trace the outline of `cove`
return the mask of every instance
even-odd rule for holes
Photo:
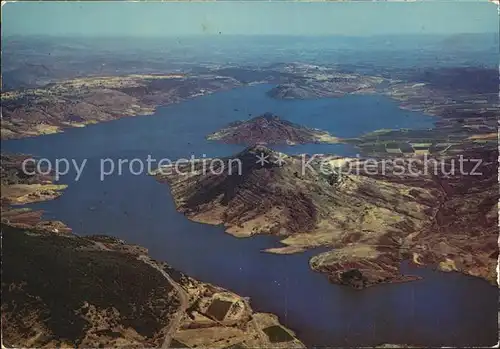
[[[405,271],[424,276],[423,280],[409,283],[378,286],[361,291],[331,284],[324,276],[309,270],[308,260],[316,251],[284,256],[262,253],[263,249],[280,245],[275,237],[267,236],[239,239],[224,233],[222,227],[193,223],[177,212],[168,188],[146,174],[136,176],[128,172],[99,179],[99,162],[101,158],[124,159],[168,158],[173,160],[191,155],[226,156],[241,151],[244,147],[206,141],[205,136],[230,122],[256,116],[268,111],[305,126],[324,129],[339,137],[352,137],[381,128],[426,128],[432,126],[433,119],[420,113],[401,110],[396,103],[385,97],[373,95],[313,100],[273,100],[265,94],[272,86],[256,85],[222,92],[159,108],[154,115],[127,118],[82,128],[69,129],[63,133],[19,140],[2,142],[3,151],[21,152],[50,159],[63,158],[80,160],[87,159],[87,165],[79,181],[73,181],[74,173],[69,173],[59,181],[70,186],[59,199],[29,206],[45,210],[45,218],[62,220],[78,234],[109,234],[146,247],[152,256],[195,278],[222,286],[251,299],[254,310],[278,314],[281,322],[291,328],[308,346],[369,346],[384,343],[401,343],[431,346],[478,346],[491,345],[497,341],[498,290],[483,280],[455,273],[443,273],[402,264]],[[278,147],[288,153],[330,153],[354,157],[356,149],[344,144]]]

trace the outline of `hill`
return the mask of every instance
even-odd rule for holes
[[[2,224],[3,251],[2,296],[2,344],[7,347],[127,347],[131,348],[162,347],[224,348],[233,345],[243,348],[276,347],[303,348],[303,344],[297,339],[292,331],[282,326],[275,315],[254,312],[248,300],[222,288],[195,280],[147,256],[147,250],[108,236],[79,237],[74,235],[27,231]]]
[[[241,237],[248,237],[257,234],[271,234],[282,236],[285,247],[268,250],[277,253],[291,253],[318,246],[329,247],[333,249],[311,259],[311,268],[326,274],[334,282],[359,287],[364,287],[383,282],[397,282],[415,279],[399,273],[400,261],[411,258],[416,264],[434,265],[443,270],[457,270],[495,282],[494,271],[496,260],[496,204],[498,197],[494,163],[495,150],[483,151],[474,155],[485,158],[483,177],[450,176],[423,172],[424,163],[408,160],[403,165],[408,167],[406,173],[398,174],[394,164],[380,161],[331,157],[287,156],[257,144],[232,157],[223,159],[217,171],[205,171],[207,165],[200,161],[193,164],[192,171],[188,171],[189,163],[178,174],[167,167],[154,172],[158,180],[169,184],[178,210],[194,221],[216,225],[223,224],[228,233]],[[477,228],[470,222],[480,219],[481,229]],[[257,162],[259,158],[267,158],[267,162]],[[412,174],[420,169],[420,176]]]
[[[219,131],[208,136],[208,140],[218,140],[225,143],[238,144],[246,144],[250,145],[259,143],[272,144],[286,144],[323,143],[338,143],[338,138],[331,136],[328,132],[316,129],[311,129],[291,122],[271,113],[264,114],[245,121],[239,121],[231,124]]]

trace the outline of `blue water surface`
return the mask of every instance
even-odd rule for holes
[[[407,272],[424,276],[423,280],[409,283],[379,286],[360,291],[331,284],[326,277],[310,270],[307,262],[318,250],[285,256],[263,253],[263,249],[280,245],[276,237],[263,236],[241,239],[225,234],[222,227],[193,223],[176,211],[168,186],[145,174],[132,175],[126,166],[121,176],[117,172],[100,180],[101,159],[110,158],[116,163],[121,159],[141,159],[144,163],[149,155],[152,159],[210,156],[227,156],[242,150],[244,146],[207,141],[205,136],[233,121],[247,119],[265,112],[271,112],[291,121],[326,130],[339,137],[353,137],[381,128],[426,128],[432,126],[433,118],[419,113],[401,110],[394,101],[382,96],[370,95],[366,96],[356,95],[333,99],[301,100],[275,100],[266,95],[270,85],[255,85],[222,92],[159,108],[154,115],[127,118],[82,128],[67,129],[64,133],[19,140],[2,142],[3,151],[16,151],[50,159],[67,158],[78,162],[87,160],[82,177],[75,182],[75,171],[71,171],[59,181],[69,185],[60,198],[30,206],[45,211],[45,218],[62,220],[78,234],[109,234],[146,247],[152,256],[198,279],[225,287],[243,296],[250,296],[254,310],[274,313],[308,345],[360,345],[367,346],[385,343],[401,343],[427,345],[493,345],[497,339],[497,289],[480,279],[453,273],[445,273],[403,265]],[[354,157],[357,149],[345,144],[323,145],[305,145],[276,147],[288,153],[330,153]]]

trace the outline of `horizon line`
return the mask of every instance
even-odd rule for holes
[[[157,34],[145,35],[115,34],[105,34],[101,35],[95,34],[81,34],[77,33],[65,34],[8,34],[2,32],[1,37],[6,39],[17,37],[21,38],[28,37],[34,37],[69,38],[77,37],[98,38],[167,38],[190,37],[195,37],[199,38],[204,37],[226,37],[230,36],[265,37],[334,37],[357,38],[384,37],[422,36],[450,36],[473,35],[494,35],[499,36],[500,32],[495,31],[487,32],[468,32],[446,33],[439,32],[433,33],[426,32],[424,33],[390,33],[380,34],[358,35],[335,33],[300,34],[253,34],[239,33],[225,34],[221,32],[219,33],[211,33],[193,34],[189,33],[183,34]],[[206,0],[209,1],[221,1],[219,0]],[[279,0],[282,1],[289,1],[287,0]]]

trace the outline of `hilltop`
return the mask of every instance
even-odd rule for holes
[[[339,139],[330,135],[328,132],[316,129],[308,128],[291,122],[281,118],[277,115],[270,113],[265,113],[249,120],[232,123],[219,131],[212,134],[207,137],[210,140],[217,140],[225,143],[238,144],[255,144],[259,143],[272,144],[286,144],[323,143],[337,143]]]

